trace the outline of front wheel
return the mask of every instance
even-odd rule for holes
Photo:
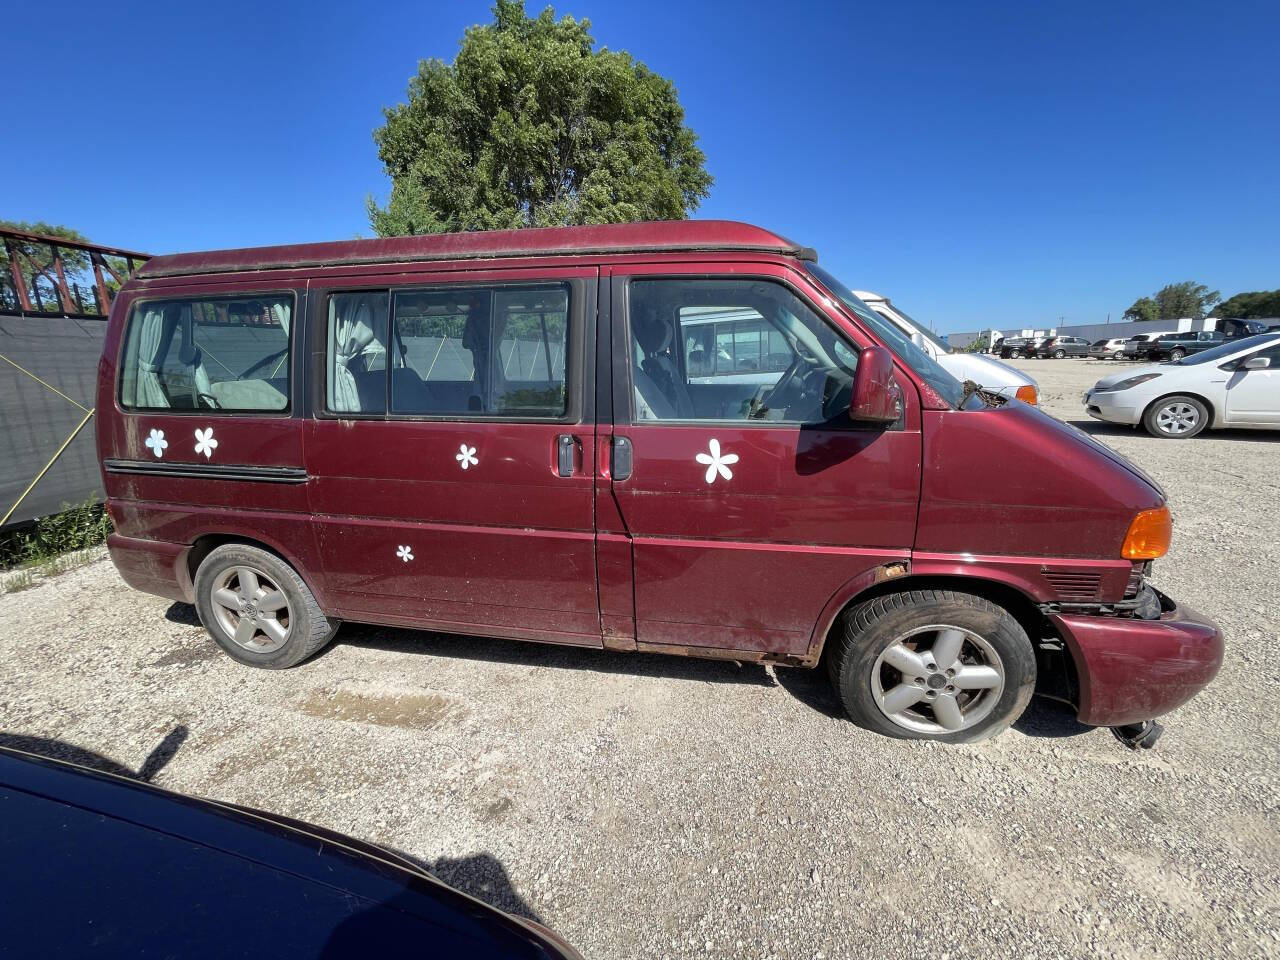
[[[198,616],[215,641],[234,659],[251,666],[281,669],[299,664],[324,647],[336,631],[337,623],[327,618],[304,581],[291,566],[273,554],[253,546],[228,543],[211,551],[199,566],[194,581]]]
[[[1025,630],[1007,611],[976,595],[946,590],[918,590],[886,595],[858,604],[845,612],[835,628],[833,648],[828,651],[828,667],[834,687],[849,717],[861,727],[892,737],[958,743],[976,742],[1001,732],[1020,716],[1033,694],[1036,676],[1035,655]]]
[[[1195,397],[1177,395],[1162,398],[1151,405],[1144,414],[1143,423],[1148,432],[1157,437],[1175,439],[1186,439],[1196,436],[1208,426],[1209,415],[1208,410],[1204,403]]]

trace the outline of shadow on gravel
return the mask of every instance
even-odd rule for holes
[[[446,634],[344,623],[334,646],[354,646],[401,653],[489,662],[718,683],[744,683],[773,687],[774,682],[762,665],[654,654],[615,652],[595,649],[532,643],[507,639]]]
[[[831,685],[825,665],[820,664],[818,668],[811,669],[791,667],[777,667],[774,672],[778,685],[797,700],[819,713],[834,719],[845,719],[846,715]]]
[[[189,735],[189,729],[183,724],[179,724],[163,738],[147,757],[137,772],[107,757],[87,749],[57,739],[0,731],[0,746],[44,757],[68,762],[91,769],[131,779],[150,782],[169,764]]]
[[[1096,728],[1081,723],[1077,720],[1073,709],[1060,701],[1041,696],[1035,696],[1019,719],[1013,724],[1013,728],[1030,737],[1049,738],[1065,738],[1089,733]]]
[[[165,617],[168,621],[182,625],[197,627],[202,626],[194,605],[181,602],[174,602],[165,612]]]
[[[1142,428],[1110,423],[1087,418],[1065,421],[1071,425],[1090,435],[1099,437],[1116,436],[1138,436],[1151,440],[1162,439],[1153,437]],[[1222,429],[1205,432],[1193,439],[1214,439],[1274,443],[1280,442],[1280,431],[1233,429]]]

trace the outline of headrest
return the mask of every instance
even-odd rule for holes
[[[634,336],[647,355],[651,357],[664,352],[671,343],[673,336],[672,326],[663,320],[656,309],[645,307],[638,307],[632,310],[632,324]]]

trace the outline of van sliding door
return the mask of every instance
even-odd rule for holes
[[[313,294],[315,413],[307,443],[307,461],[329,592],[345,619],[600,646],[594,540],[594,405],[595,267],[433,273],[335,283]]]

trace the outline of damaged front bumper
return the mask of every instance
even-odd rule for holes
[[[1136,615],[1122,616],[1061,611],[1047,613],[1048,619],[1057,628],[1074,660],[1079,685],[1077,715],[1080,722],[1097,726],[1121,726],[1150,720],[1182,705],[1207,685],[1217,674],[1224,656],[1224,637],[1217,624],[1187,607],[1181,606],[1150,586],[1143,587],[1152,595],[1144,598]]]

